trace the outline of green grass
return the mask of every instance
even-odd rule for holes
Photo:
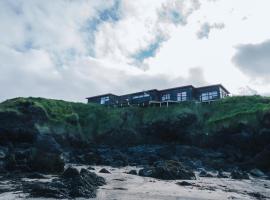
[[[202,127],[201,131],[214,129],[225,125],[229,126],[239,122],[256,124],[262,115],[266,112],[270,112],[270,98],[258,96],[241,96],[237,97],[231,97],[208,104],[204,104],[192,102],[188,102],[167,107],[156,107],[140,108],[136,107],[116,108],[110,108],[99,105],[69,102],[58,100],[39,98],[17,98],[5,101],[0,104],[0,113],[10,111],[15,112],[19,115],[34,115],[39,113],[27,113],[27,109],[39,110],[48,119],[42,122],[38,121],[36,125],[41,131],[50,132],[79,134],[85,137],[90,138],[96,135],[104,134],[112,130],[118,130],[120,128],[135,130],[144,125],[161,120],[177,120],[177,116],[183,113],[192,113],[196,115]]]

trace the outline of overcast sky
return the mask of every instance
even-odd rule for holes
[[[76,101],[84,101],[85,97],[109,92],[120,94],[156,88],[160,89],[191,84],[198,86],[221,83],[234,94],[249,93],[270,94],[270,28],[269,24],[270,14],[270,0],[98,0],[7,0],[0,0],[0,101],[20,96],[36,96]]]

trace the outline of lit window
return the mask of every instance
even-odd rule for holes
[[[109,101],[109,96],[105,96],[107,97],[101,97],[100,102],[100,104],[104,104]]]

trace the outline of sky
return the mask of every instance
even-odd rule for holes
[[[195,86],[201,86],[221,83],[234,95],[253,94],[270,95],[270,27],[268,21],[270,17],[270,0],[264,0],[118,0],[48,0],[44,1],[30,0],[0,0],[0,101],[12,98],[33,96],[84,102],[86,97],[106,93],[122,94],[151,89],[162,89],[191,84]]]

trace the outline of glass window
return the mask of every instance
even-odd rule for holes
[[[200,97],[201,101],[206,101],[213,100],[218,98],[218,92],[217,91],[214,91],[210,92],[202,93]]]
[[[170,94],[166,94],[162,96],[162,101],[170,100]]]
[[[105,96],[107,97],[101,97],[100,102],[100,104],[104,104],[109,101],[109,96]]]
[[[187,92],[179,92],[181,93],[177,93],[177,101],[187,101]]]

